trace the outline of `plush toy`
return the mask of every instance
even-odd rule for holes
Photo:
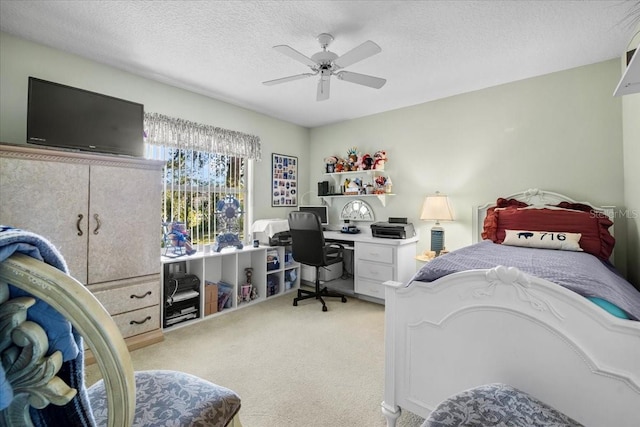
[[[357,148],[355,147],[351,147],[347,152],[347,156],[349,168],[348,170],[352,171],[356,171],[358,170],[357,161],[358,161]]]
[[[361,154],[357,154],[357,158],[354,164],[354,165],[355,170],[359,171],[364,170],[363,157]]]
[[[174,256],[184,255],[182,254],[191,255],[197,251],[191,246],[191,238],[184,222],[174,221],[176,222],[170,222],[164,223],[166,229],[165,256],[171,247]]]
[[[362,157],[362,161],[361,161],[363,169],[364,170],[368,170],[372,169],[374,162],[374,158],[373,158],[368,154],[364,154]]]
[[[326,173],[332,173],[335,171],[335,167],[339,159],[335,156],[330,156],[326,158],[325,159],[326,169]]]
[[[380,170],[384,170],[384,164],[386,163],[387,159],[386,151],[382,150],[375,153],[374,154],[374,160],[373,169]]]
[[[330,164],[336,164],[338,161],[338,157],[334,156],[330,156],[326,158],[325,159],[325,163]]]

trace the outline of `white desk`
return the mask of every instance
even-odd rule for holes
[[[408,282],[415,272],[415,261],[417,237],[401,239],[377,238],[366,232],[355,234],[349,234],[336,231],[324,231],[325,241],[345,242],[353,245],[354,254],[353,259],[353,290],[355,295],[373,298],[377,302],[384,302],[385,289],[382,283],[388,280],[403,282]],[[327,281],[326,286],[331,287],[331,283]]]

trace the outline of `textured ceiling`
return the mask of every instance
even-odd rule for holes
[[[0,0],[0,29],[11,34],[69,52],[140,75],[244,107],[304,126],[313,127],[386,111],[527,78],[620,57],[633,34],[633,7],[637,11],[638,1],[252,1],[12,1]],[[367,40],[375,41],[383,52],[350,66],[346,70],[387,78],[387,85],[378,90],[331,78],[331,99],[316,102],[317,77],[266,87],[260,82],[310,71],[306,66],[272,49],[273,45],[286,44],[309,56],[321,49],[314,37],[323,32],[329,32],[336,38],[328,49],[340,55]]]

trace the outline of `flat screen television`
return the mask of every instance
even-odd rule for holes
[[[316,214],[320,219],[321,225],[329,225],[328,214],[328,207],[325,205],[299,205],[299,211],[306,212],[311,212]]]
[[[40,79],[29,76],[27,122],[27,143],[78,150],[140,157],[144,155],[143,123],[144,117],[144,106],[141,104]]]

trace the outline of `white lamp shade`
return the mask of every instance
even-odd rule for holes
[[[446,195],[441,195],[437,191],[435,195],[427,196],[423,204],[422,212],[420,218],[421,220],[444,221],[452,221],[453,217],[448,198]]]

